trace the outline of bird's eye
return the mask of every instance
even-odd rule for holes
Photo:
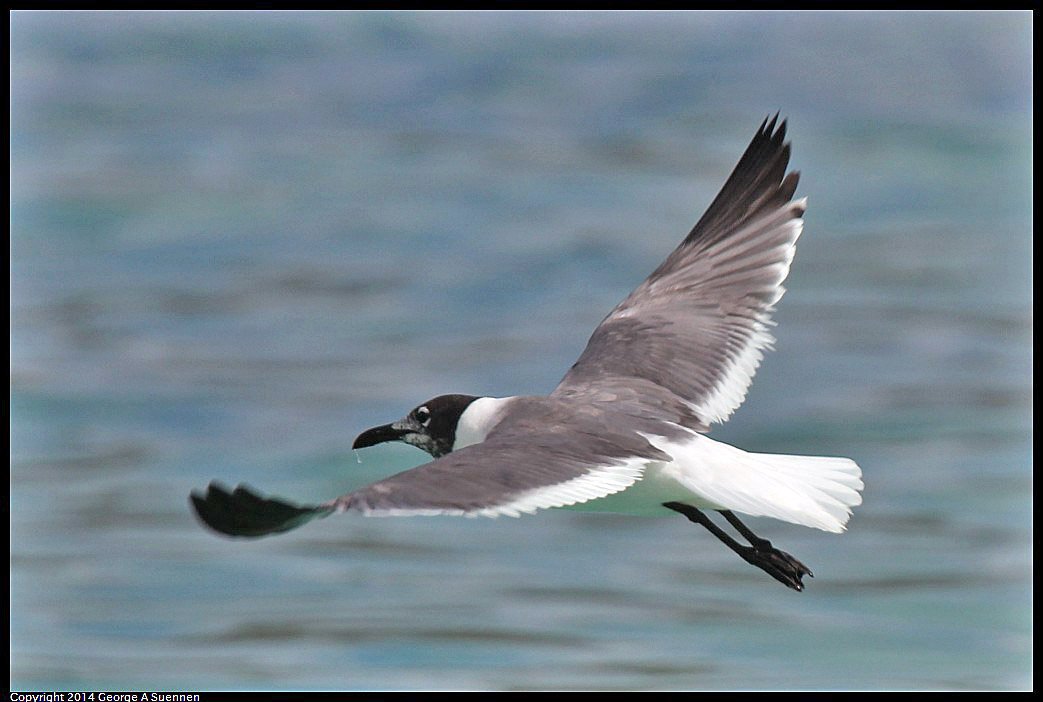
[[[416,410],[416,418],[420,421],[423,426],[427,426],[430,421],[430,413],[426,406],[422,406]]]

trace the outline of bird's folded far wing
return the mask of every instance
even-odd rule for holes
[[[786,124],[763,123],[717,197],[681,245],[640,285],[606,317],[592,335],[584,351],[551,396],[577,398],[642,384],[654,387],[658,403],[665,404],[663,396],[670,396],[687,411],[675,414],[674,421],[693,429],[705,430],[712,423],[725,421],[743,400],[766,347],[772,343],[770,313],[781,296],[802,227],[806,200],[791,201],[799,178],[797,172],[786,173],[790,150],[784,141]]]
[[[263,498],[241,485],[232,492],[213,482],[205,494],[192,493],[191,502],[202,521],[217,532],[233,536],[256,537],[290,530],[312,519],[351,509],[369,516],[460,515],[474,517],[516,516],[541,509],[576,504],[620,492],[640,479],[649,461],[668,460],[668,456],[637,433],[613,434],[604,416],[542,425],[543,433],[531,431],[530,421],[539,411],[534,408],[529,418],[523,417],[490,435],[488,439],[319,505],[295,505],[278,499]]]

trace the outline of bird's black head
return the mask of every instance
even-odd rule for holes
[[[372,428],[360,434],[354,441],[353,448],[359,449],[390,441],[401,441],[418,447],[436,458],[451,453],[456,437],[456,429],[461,415],[472,402],[479,398],[474,396],[457,394],[439,396],[419,405],[408,413],[406,417],[390,424]]]

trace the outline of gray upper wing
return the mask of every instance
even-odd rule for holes
[[[592,396],[630,393],[637,386],[658,415],[693,429],[705,430],[711,423],[724,421],[740,405],[762,357],[762,350],[774,341],[767,330],[773,305],[780,299],[801,229],[805,200],[792,201],[799,173],[786,173],[791,148],[784,141],[786,124],[763,123],[715,200],[679,247],[597,326],[583,353],[551,395],[579,400]]]

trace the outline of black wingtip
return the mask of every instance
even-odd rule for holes
[[[263,498],[243,484],[231,491],[219,482],[213,480],[205,493],[193,490],[189,496],[191,506],[201,522],[214,531],[228,536],[254,538],[291,530],[317,517],[326,516],[332,509],[327,507],[306,505],[301,506],[273,498]]]
[[[790,157],[790,145],[786,141],[787,119],[781,119],[781,110],[765,118],[723,186],[706,211],[682,243],[687,245],[699,240],[711,241],[715,232],[720,233],[732,230],[745,219],[754,216],[766,208],[780,207],[793,197],[799,176],[786,173]]]
[[[773,117],[772,117],[770,122],[767,126],[766,130],[764,130],[766,134],[771,135],[774,133],[776,124],[780,115],[780,111],[777,111]]]
[[[788,122],[788,118],[781,118],[781,109],[772,115],[767,115],[755,134],[755,139],[766,139],[776,145],[780,144],[785,138]]]

